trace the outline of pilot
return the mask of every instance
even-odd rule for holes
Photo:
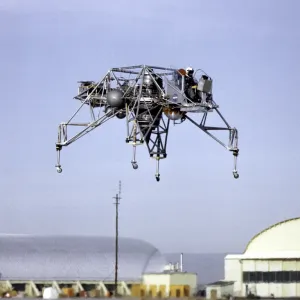
[[[191,85],[196,85],[197,83],[194,77],[194,69],[191,67],[187,67],[186,70],[186,76],[185,74],[186,79],[186,83],[187,83]]]
[[[197,92],[197,85],[198,83],[194,77],[194,70],[192,67],[188,67],[186,68],[185,81],[185,90],[186,96],[192,100],[197,100],[198,93]]]

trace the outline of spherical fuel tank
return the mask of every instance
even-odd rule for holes
[[[178,111],[180,110],[170,109],[166,109],[165,108],[164,113],[168,119],[173,120],[178,120],[182,118],[183,116],[182,112]]]
[[[114,107],[120,107],[124,105],[124,102],[123,95],[122,91],[118,90],[112,90],[107,93],[107,102],[109,106]]]
[[[145,74],[143,80],[143,84],[147,86],[148,87],[152,85],[153,81],[150,75],[149,74]]]

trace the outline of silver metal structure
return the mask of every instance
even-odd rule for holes
[[[234,178],[238,178],[237,165],[237,157],[239,153],[238,142],[238,130],[230,126],[220,112],[219,107],[213,99],[212,88],[213,79],[200,69],[193,75],[193,84],[189,86],[190,78],[184,69],[168,68],[144,65],[111,68],[100,81],[80,81],[78,93],[74,98],[82,103],[69,120],[60,124],[58,131],[58,140],[56,144],[57,156],[57,172],[61,174],[60,153],[62,147],[66,147],[112,118],[125,119],[127,130],[126,143],[133,145],[132,167],[137,170],[138,166],[136,159],[136,146],[146,143],[150,156],[156,160],[156,180],[160,181],[159,161],[167,157],[166,149],[170,123],[179,124],[187,120],[194,124],[226,149],[232,152],[234,157],[234,165],[233,174]],[[219,116],[224,124],[224,127],[212,126],[207,126],[207,116],[214,112]],[[90,113],[90,119],[83,123],[72,121],[86,107]],[[215,136],[212,131],[228,130],[229,136],[227,144]],[[82,127],[79,132],[69,137],[68,132],[70,127]],[[191,115],[200,116],[200,123],[194,120]],[[199,70],[202,74],[197,79],[196,74]]]

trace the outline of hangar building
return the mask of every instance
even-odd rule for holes
[[[271,226],[254,236],[249,242],[243,254],[230,254],[225,257],[225,279],[221,281],[207,285],[206,294],[206,298],[211,298],[213,294],[222,295],[229,294],[233,296],[245,296],[250,293],[262,297],[267,297],[274,296],[275,298],[296,297],[300,297],[300,218],[293,218],[278,223]]]
[[[0,271],[2,280],[24,280],[29,278],[33,280],[76,280],[80,279],[89,280],[101,280],[103,281],[114,280],[115,246],[115,239],[111,237],[81,236],[56,236],[10,235],[0,235]],[[120,280],[127,281],[138,281],[143,273],[163,271],[166,262],[160,251],[150,244],[140,240],[125,238],[119,238],[119,268],[118,275]]]
[[[72,289],[76,295],[83,291],[93,290],[98,292],[97,297],[108,295],[114,288],[115,256],[115,237],[85,236],[65,236],[0,234],[0,283],[2,291],[14,287],[24,291],[29,295],[40,296],[44,287],[49,286],[55,287],[59,294],[63,294],[62,287]],[[163,274],[166,264],[165,258],[156,247],[142,240],[119,237],[118,292],[123,295],[146,295],[150,292],[156,294],[160,288],[162,293],[169,294],[172,289],[172,280],[164,279],[164,285],[158,280],[163,277],[158,275],[153,279],[154,274]],[[186,274],[182,279],[177,280],[177,285],[183,282],[177,289],[184,289],[186,285],[186,278],[190,274]],[[195,275],[191,277],[193,282]]]

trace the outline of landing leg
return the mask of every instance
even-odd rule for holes
[[[158,183],[160,180],[159,166],[159,162],[160,158],[158,158],[160,157],[156,158],[156,173],[155,176]]]
[[[230,127],[226,120],[218,110],[218,109],[214,107],[215,110],[220,117],[223,121],[225,125],[224,127],[208,126],[206,125],[207,117],[207,112],[205,113],[204,114],[200,123],[198,123],[188,116],[186,116],[187,119],[208,135],[218,143],[226,149],[232,152],[234,157],[234,164],[233,175],[235,179],[239,179],[239,175],[237,169],[237,158],[239,153],[238,142],[238,130],[235,128]],[[214,131],[228,131],[229,133],[229,139],[228,144],[227,144],[219,139],[212,133]]]
[[[136,148],[140,143],[138,141],[138,137],[137,137],[139,133],[138,134],[138,129],[136,121],[134,119],[133,126],[131,137],[132,142],[131,143],[133,146],[133,156],[131,162],[133,169],[138,169],[138,165],[136,159]],[[130,143],[129,142],[129,137],[127,137],[126,142]]]
[[[132,164],[133,169],[138,169],[138,165],[136,159],[136,146],[134,143],[133,148],[133,157],[131,162]]]
[[[115,116],[118,112],[118,111],[114,112],[113,114],[109,111],[105,114],[101,116],[99,114],[98,118],[92,118],[92,121],[89,121],[85,123],[76,123],[78,122],[71,123],[70,120],[77,114],[79,109],[69,121],[65,123],[65,122],[61,123],[58,128],[58,139],[56,145],[57,159],[57,163],[55,166],[58,173],[62,173],[62,170],[60,162],[60,153],[63,147],[65,147],[73,143],[77,140],[81,138],[85,135],[94,130]],[[84,128],[81,130],[70,138],[68,138],[67,130],[70,126],[75,127],[79,127]],[[93,117],[95,115],[94,111],[93,113]]]
[[[58,173],[61,173],[62,172],[62,168],[60,164],[60,152],[62,147],[60,145],[56,145],[57,157],[57,164],[55,166]]]
[[[166,123],[162,116],[159,126],[153,130],[152,130],[150,138],[147,144],[148,149],[149,153],[152,158],[156,159],[156,170],[155,177],[157,182],[161,181],[160,180],[159,164],[160,160],[166,158],[167,156],[166,150],[167,146],[168,131],[169,129],[170,120],[168,119]]]
[[[239,178],[239,174],[237,170],[237,158],[239,154],[238,141],[238,131],[236,128],[232,128],[230,132],[230,143],[229,143],[232,148],[231,149],[232,152],[234,157],[234,164],[233,175],[235,179],[237,179]]]
[[[239,150],[233,150],[234,160],[234,166],[233,175],[235,179],[238,179],[239,178],[239,174],[237,170],[237,158]]]

